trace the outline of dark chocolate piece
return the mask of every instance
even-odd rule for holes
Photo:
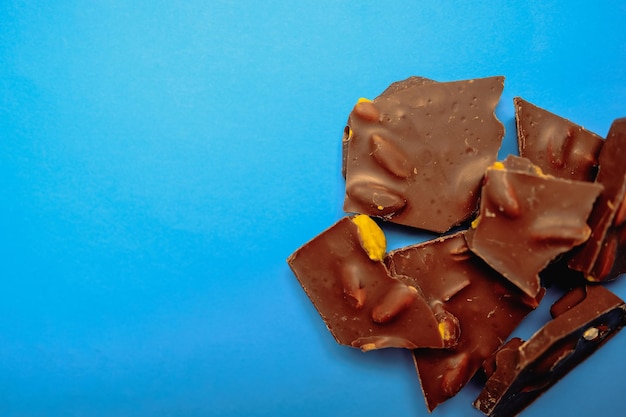
[[[482,189],[479,214],[466,236],[470,249],[523,291],[531,298],[539,293],[541,286],[539,274],[552,260],[589,239],[590,229],[586,222],[595,200],[602,189],[600,185],[588,182],[567,180],[539,174],[528,168],[529,164],[519,160],[495,164],[487,170]],[[517,164],[518,168],[508,169],[512,164]],[[512,160],[520,158],[511,156]]]
[[[496,351],[520,322],[538,303],[543,293],[536,299],[531,300],[478,257],[471,253],[465,242],[464,232],[457,233],[390,252],[385,258],[390,270],[407,284],[420,288],[433,309],[440,306],[459,322],[460,333],[457,346],[449,349],[418,349],[414,351],[414,360],[427,406],[430,411],[457,393],[472,377],[481,366],[484,360]]]
[[[597,172],[598,156],[604,140],[596,134],[564,118],[536,106],[517,96],[514,100],[518,138],[518,144],[520,155],[529,159],[546,174],[562,178],[574,180],[593,181]]]
[[[468,219],[476,211],[481,179],[487,166],[495,162],[505,129],[494,114],[503,86],[503,76],[442,83],[416,77],[403,81],[392,84],[385,92],[372,101],[360,100],[351,112],[343,141],[344,169],[346,181],[345,212],[362,213],[387,219],[393,222],[436,232],[444,232]]]
[[[604,187],[594,207],[589,219],[589,223],[592,232],[589,239],[568,263],[570,267],[583,273],[588,280],[594,282],[614,279],[621,274],[626,272],[626,118],[614,120],[600,154],[599,159],[600,166],[596,181]]]
[[[626,324],[626,306],[622,300],[601,285],[575,288],[554,304],[550,312],[554,318],[526,342],[518,338],[514,338],[502,347],[484,366],[488,378],[485,387],[474,403],[475,407],[490,417],[512,417],[519,413],[578,364],[588,357],[613,336]]]
[[[439,329],[439,321],[417,288],[392,277],[382,261],[385,249],[384,236],[374,221],[365,215],[345,217],[294,252],[287,261],[303,288],[338,343],[366,350],[391,347],[413,348],[420,347],[430,347],[443,348],[456,343],[456,339],[448,338],[444,341]]]

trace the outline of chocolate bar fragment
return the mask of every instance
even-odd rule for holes
[[[392,84],[385,92],[373,100],[359,100],[351,112],[343,139],[343,167],[346,183],[344,210],[349,213],[362,213],[382,218],[396,223],[441,233],[465,221],[476,211],[481,180],[486,168],[496,160],[504,133],[504,127],[496,117],[494,112],[502,91],[504,78],[498,77],[449,82],[439,82],[417,77]]]
[[[599,171],[595,182],[605,187],[594,206],[588,222],[592,230],[590,238],[575,254],[568,264],[571,268],[582,272],[588,281],[596,282],[614,279],[626,271],[626,118],[621,118],[613,122],[599,156]]]
[[[479,369],[484,361],[497,350],[523,318],[538,305],[543,292],[535,299],[530,299],[480,259],[469,251],[464,237],[465,231],[389,252],[385,260],[391,271],[406,284],[420,288],[429,304],[437,311],[438,306],[452,318],[448,323],[458,322],[459,332],[457,346],[447,349],[417,349],[413,351],[414,361],[427,407],[430,411],[459,392]],[[456,332],[456,326],[449,326]]]
[[[566,119],[539,107],[517,96],[514,100],[518,138],[518,145],[520,156],[528,158],[546,174],[572,180],[593,181],[597,172],[598,156],[604,140],[596,134]]]
[[[576,287],[554,304],[551,310],[552,320],[525,342],[518,338],[512,339],[484,364],[485,372],[488,377],[485,387],[474,403],[475,407],[490,417],[512,417],[519,413],[577,365],[588,357],[618,332],[626,323],[626,306],[623,301],[604,287],[598,286]]]
[[[529,161],[519,157],[510,156],[505,163],[497,162],[487,170],[482,187],[479,214],[466,235],[469,248],[491,266],[532,298],[536,297],[541,288],[539,273],[555,258],[587,240],[591,232],[586,222],[602,186],[594,183],[568,180],[540,174]]]
[[[408,285],[392,276],[382,260],[385,252],[385,240],[383,232],[373,220],[365,215],[345,217],[297,250],[288,258],[287,262],[337,342],[341,344],[367,350],[391,347],[409,348],[424,347],[442,348],[454,345],[457,341],[450,336],[443,337],[439,329],[439,321],[417,287]]]

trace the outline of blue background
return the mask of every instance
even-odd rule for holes
[[[497,113],[507,129],[502,155],[515,151],[512,97],[520,96],[605,136],[613,119],[626,115],[626,6],[624,2],[543,1],[473,2],[463,6],[451,1],[159,1],[1,1],[0,8],[0,416],[330,416],[343,415],[410,416],[427,415],[409,352],[394,350],[364,353],[336,344],[288,268],[285,257],[342,216],[341,137],[347,116],[358,97],[375,97],[391,82],[416,74],[442,81],[504,74],[505,88]],[[623,390],[625,331],[536,402],[524,415],[623,415],[626,405]],[[471,385],[432,416],[481,416],[470,405],[479,388]],[[545,307],[533,313],[516,334],[527,337],[548,318]],[[388,237],[392,247],[423,238],[393,230]],[[610,285],[619,296],[626,297],[626,280]]]

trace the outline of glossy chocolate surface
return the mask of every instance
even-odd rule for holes
[[[538,303],[540,298],[529,301],[525,295],[471,252],[466,244],[463,231],[454,234],[390,252],[385,259],[391,270],[408,285],[419,287],[430,304],[434,306],[440,304],[459,321],[460,333],[457,346],[449,349],[414,349],[414,360],[428,409],[432,410],[440,404],[455,395],[472,377],[486,358],[496,351],[519,323]]]
[[[526,159],[510,156],[504,164],[491,166],[486,172],[481,194],[479,215],[466,235],[467,241],[471,250],[532,298],[539,293],[541,286],[539,274],[553,259],[587,240],[590,234],[590,229],[586,222],[594,202],[603,186],[588,182],[567,180],[537,173]]]
[[[626,324],[626,306],[624,302],[604,287],[599,286],[577,287],[568,293],[553,305],[551,312],[554,319],[545,325],[526,342],[518,338],[512,339],[485,363],[485,371],[488,377],[485,387],[473,405],[489,417],[511,417],[516,415],[531,403],[578,364],[588,357],[613,336]]]
[[[582,272],[589,281],[601,281],[613,279],[626,271],[626,117],[614,121],[610,129],[599,157],[600,166],[596,181],[605,188],[598,198],[590,217],[589,222],[592,232],[588,241],[574,256],[569,263],[570,267]]]
[[[495,161],[503,138],[504,128],[494,113],[503,88],[504,77],[498,77],[439,83],[416,76],[393,84],[373,101],[359,101],[351,112],[343,140],[343,169],[346,181],[345,212],[362,213],[387,219],[393,222],[436,232],[444,232],[468,219],[476,211],[481,179],[487,166]]]
[[[382,260],[376,261],[372,260],[361,244],[358,228],[350,217],[345,217],[294,252],[288,259],[288,263],[308,296],[315,306],[330,331],[338,343],[366,350],[391,347],[411,348],[422,347],[442,348],[457,341],[450,339],[444,343],[439,328],[439,323],[434,313],[417,288],[392,277]]]
[[[576,180],[593,181],[597,171],[599,153],[604,140],[596,134],[566,119],[539,107],[517,96],[514,100],[518,138],[518,145],[520,156],[528,158],[546,174],[567,179]]]
[[[519,98],[514,99],[520,157],[511,156],[500,162],[495,162],[505,129],[493,113],[503,89],[503,76],[443,83],[420,77],[412,77],[393,83],[374,100],[360,99],[350,113],[343,137],[342,170],[346,185],[343,209],[350,214],[294,252],[287,261],[337,343],[366,350],[395,347],[412,349],[414,363],[429,412],[459,392],[482,367],[489,381],[474,405],[490,416],[514,415],[624,326],[624,303],[602,287],[587,287],[584,278],[599,281],[626,272],[626,118],[615,121],[606,141],[588,130]],[[439,237],[373,257],[357,219],[369,216],[438,233]],[[554,319],[526,342],[517,338],[503,344],[526,315],[537,307],[546,292],[545,283],[570,289],[550,310]],[[442,236],[452,228],[470,220],[477,213],[469,229]]]

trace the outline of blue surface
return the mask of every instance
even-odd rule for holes
[[[226,1],[5,1],[0,2],[0,388],[0,416],[419,416],[427,414],[408,351],[361,352],[335,344],[285,263],[286,256],[341,217],[340,140],[347,115],[358,97],[374,97],[391,82],[414,74],[444,81],[502,74],[507,79],[498,114],[508,130],[503,155],[515,150],[512,99],[516,94],[605,136],[613,119],[626,115],[626,3],[614,1],[591,6],[588,2],[476,2],[460,7],[449,1],[391,2],[369,1],[262,2]],[[625,334],[620,334],[527,410],[524,416],[567,415],[623,415],[626,405],[623,389]],[[472,386],[434,412],[433,416],[481,416],[470,405],[479,388]],[[526,336],[544,322],[546,311],[536,311],[519,331]],[[626,297],[625,279],[610,286],[619,296]],[[391,235],[392,245],[414,237]]]

